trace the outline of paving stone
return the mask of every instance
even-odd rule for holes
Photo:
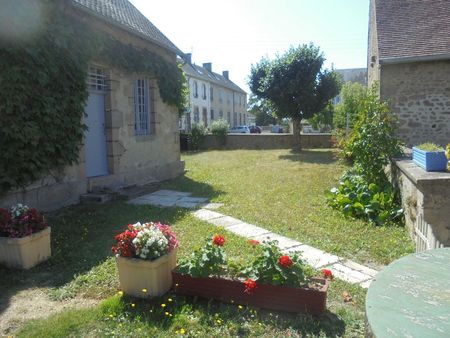
[[[323,251],[315,248],[308,245],[301,245],[297,247],[293,247],[284,251],[289,252],[298,252],[307,263],[315,268],[319,268],[335,263],[340,262],[341,258],[335,255],[330,254]]]
[[[201,207],[205,209],[214,210],[215,210],[223,206],[223,203],[208,203],[204,204],[201,204]]]
[[[148,195],[157,196],[166,196],[181,197],[185,197],[190,196],[193,194],[190,192],[184,192],[172,190],[168,190],[162,189],[163,190],[159,190]]]
[[[269,233],[269,231],[251,224],[245,223],[239,223],[239,224],[228,227],[227,226],[227,230],[232,232],[238,235],[249,238],[253,238],[257,236]]]
[[[274,233],[270,233],[259,235],[252,238],[261,242],[266,241],[271,241],[276,240],[278,243],[277,247],[281,250],[287,249],[292,247],[301,245],[302,243],[299,242],[295,240]]]
[[[197,203],[199,205],[208,201],[208,198],[192,197],[185,196],[178,200],[180,202],[193,203]]]
[[[199,203],[195,202],[184,202],[180,200],[175,203],[175,206],[188,209],[194,209],[199,207]]]
[[[361,283],[369,280],[373,278],[372,277],[361,272],[356,270],[351,269],[351,268],[340,263],[336,263],[332,265],[328,267],[326,267],[333,271],[332,272],[334,276],[345,281],[352,283]]]
[[[340,262],[344,265],[354,270],[359,271],[363,273],[372,277],[375,277],[379,271],[376,270],[360,264],[352,261],[350,260],[345,260],[342,262]]]
[[[202,220],[207,221],[217,218],[222,217],[224,217],[224,215],[220,213],[214,211],[203,209],[201,209],[194,212],[193,213],[194,216]]]
[[[360,286],[363,288],[367,288],[365,289],[369,288],[370,284],[372,283],[373,279],[371,279],[361,283],[360,282]]]
[[[225,227],[226,228],[239,224],[243,224],[244,223],[240,220],[229,216],[223,216],[221,217],[208,220],[208,222],[213,224],[217,226]]]

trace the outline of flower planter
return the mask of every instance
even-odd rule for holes
[[[118,270],[121,289],[126,294],[141,298],[147,298],[153,296],[161,296],[167,292],[171,287],[172,283],[172,278],[171,271],[176,267],[176,248],[173,251],[155,260],[151,261],[135,258],[131,258],[116,256],[116,262]],[[147,290],[147,292],[143,292],[143,288]]]
[[[446,171],[447,167],[447,159],[445,155],[445,150],[439,151],[426,151],[413,147],[413,160],[417,165],[421,167],[428,172],[431,171]]]
[[[0,237],[0,264],[4,265],[10,268],[29,269],[46,260],[51,256],[50,235],[51,231],[50,227],[45,228],[45,229],[31,235],[25,237],[19,238]]]
[[[267,309],[299,313],[307,313],[315,315],[319,315],[326,311],[326,298],[329,281],[324,279],[313,280],[321,285],[320,289],[304,288],[298,288],[268,285],[258,285],[257,289],[251,294],[244,293],[245,287],[243,282],[217,278],[198,278],[173,272],[174,291],[178,294],[196,296],[211,299],[219,300],[225,302],[252,306]]]

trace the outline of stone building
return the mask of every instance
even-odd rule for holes
[[[196,65],[191,62],[191,54],[186,54],[186,61],[183,68],[189,87],[189,107],[188,111],[180,120],[180,128],[185,131],[190,131],[193,123],[202,124],[208,128],[214,120],[220,119],[224,119],[228,122],[230,126],[245,125],[251,123],[247,111],[247,93],[229,79],[229,71],[224,71],[220,74],[213,72],[211,63],[203,63],[203,67]]]
[[[443,145],[450,143],[450,2],[446,0],[371,0],[370,12],[368,58],[368,86],[378,80],[381,99],[388,101],[393,112],[397,114],[399,121],[399,137],[409,146],[415,145],[428,141]]]
[[[89,129],[85,135],[84,144],[79,155],[79,163],[66,168],[56,175],[45,177],[22,190],[9,193],[0,202],[0,206],[7,207],[14,203],[23,203],[45,210],[55,209],[68,204],[77,203],[80,195],[98,188],[126,186],[173,178],[182,173],[185,165],[180,159],[178,120],[179,116],[177,108],[164,103],[160,96],[156,79],[144,74],[128,73],[110,66],[101,60],[93,60],[88,71],[88,80],[89,96],[85,110],[86,115],[85,122]],[[66,2],[66,12],[88,25],[95,31],[100,31],[123,43],[140,49],[144,48],[171,63],[176,64],[178,55],[182,55],[181,51],[170,41],[142,14],[127,0],[71,0]]]
[[[352,68],[348,69],[336,69],[336,72],[341,75],[343,83],[352,82],[358,83],[365,86],[367,85],[367,68]],[[334,98],[333,99],[333,104],[338,104],[341,102],[341,98],[340,94]]]

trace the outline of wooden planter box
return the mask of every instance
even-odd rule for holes
[[[141,298],[146,298],[154,296],[161,296],[167,292],[172,286],[172,276],[171,271],[176,267],[176,248],[172,252],[153,261],[135,258],[129,258],[118,256],[116,256],[116,262],[118,270],[121,289],[126,294]],[[142,292],[143,288],[147,290],[147,292]]]
[[[413,147],[413,160],[417,165],[421,167],[428,172],[433,171],[446,171],[447,167],[447,159],[445,155],[445,150],[439,151],[426,151]]]
[[[307,313],[315,315],[320,315],[326,311],[326,300],[329,281],[324,279],[314,279],[323,286],[319,289],[301,288],[267,285],[258,285],[258,288],[251,294],[244,293],[245,287],[243,282],[217,278],[199,278],[172,272],[173,277],[174,289],[177,294],[187,295],[219,300],[225,302],[267,309],[299,313]]]
[[[50,235],[51,231],[50,226],[39,232],[33,234],[25,237],[19,238],[0,237],[0,264],[4,265],[10,268],[29,269],[46,260],[51,256]]]

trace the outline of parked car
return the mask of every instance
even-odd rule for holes
[[[229,133],[250,133],[250,131],[249,127],[245,126],[235,126],[237,127],[230,128],[228,132]]]
[[[249,126],[250,132],[251,133],[256,133],[260,134],[262,131],[262,130],[259,126],[253,125],[255,126]]]

